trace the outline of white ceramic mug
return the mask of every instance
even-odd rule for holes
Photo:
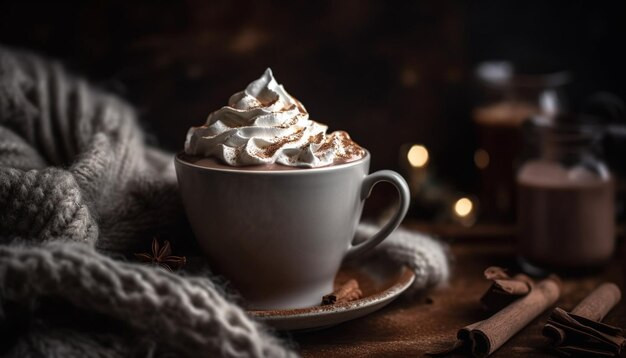
[[[307,307],[320,304],[323,295],[332,292],[334,278],[344,258],[355,256],[375,246],[397,228],[407,212],[410,196],[406,181],[396,172],[383,170],[368,175],[370,156],[368,152],[364,158],[348,163],[318,168],[306,168],[290,170],[264,171],[236,168],[219,169],[195,165],[176,155],[175,162],[176,172],[184,206],[197,241],[206,255],[213,270],[227,278],[242,295],[250,309],[285,309]],[[398,189],[400,203],[397,211],[386,225],[373,237],[356,245],[352,242],[361,214],[363,204],[375,184],[382,181],[390,182]]]

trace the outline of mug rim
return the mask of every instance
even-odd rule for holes
[[[368,150],[363,148],[365,154],[362,158],[352,161],[335,165],[328,165],[321,167],[316,167],[312,168],[306,167],[294,167],[293,169],[285,170],[256,170],[240,169],[243,168],[248,168],[254,165],[228,168],[215,168],[197,165],[189,162],[181,158],[181,155],[185,154],[185,151],[180,151],[175,154],[175,163],[187,167],[202,171],[229,173],[235,173],[255,175],[295,175],[307,173],[314,173],[334,171],[352,167],[360,165],[369,161],[371,156]]]

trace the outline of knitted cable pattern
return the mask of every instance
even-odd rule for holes
[[[94,242],[97,235],[97,227],[86,206],[83,202],[81,192],[72,175],[65,171],[54,168],[49,168],[41,170],[33,170],[25,172],[17,169],[7,168],[0,171],[0,184],[4,189],[0,194],[0,202],[6,206],[0,217],[0,232],[12,231],[14,235],[25,237],[37,236],[41,240],[49,240],[65,234],[68,239],[76,241]]]
[[[184,224],[180,201],[176,193],[176,184],[171,157],[157,149],[144,145],[143,132],[139,129],[133,108],[118,98],[94,88],[81,79],[69,74],[55,62],[47,61],[33,55],[0,48],[0,162],[4,168],[0,172],[4,208],[0,213],[0,237],[24,236],[41,241],[49,240],[49,235],[74,229],[76,234],[66,236],[80,241],[89,241],[100,249],[117,252],[138,252],[152,236],[177,233]],[[56,214],[58,219],[37,223],[48,227],[33,227],[27,232],[15,225],[15,217],[23,218],[25,214],[47,218]],[[66,193],[71,193],[72,200],[58,200]],[[94,240],[96,231],[106,240]],[[93,222],[97,216],[97,229]],[[56,167],[52,171],[45,167]],[[76,222],[85,219],[83,224]]]
[[[82,308],[106,314],[116,319],[125,320],[138,331],[151,333],[159,341],[166,342],[169,349],[192,356],[248,357],[279,357],[291,355],[275,339],[263,333],[256,323],[250,320],[242,309],[228,302],[208,279],[197,277],[184,277],[161,270],[120,262],[104,257],[86,245],[53,242],[37,247],[0,247],[0,285],[3,297],[17,301],[27,300],[31,297],[59,296]]]
[[[224,296],[207,275],[185,276],[114,259],[145,250],[154,236],[170,238],[174,247],[193,247],[177,189],[171,154],[146,145],[133,108],[119,98],[101,91],[67,72],[56,63],[33,55],[0,47],[0,332],[11,332],[12,339],[0,339],[0,352],[15,357],[83,357],[172,356],[277,357],[296,355],[246,314],[243,310]],[[448,279],[448,265],[442,245],[427,237],[402,232],[387,239],[381,251],[413,268],[417,274],[415,288],[426,288]],[[37,308],[58,299],[77,310],[119,323],[125,328],[123,334],[97,320],[84,327],[43,315]],[[71,315],[63,305],[53,316]],[[362,226],[359,231],[367,236],[374,228]],[[27,321],[26,327],[12,329]],[[19,310],[8,310],[17,305]]]

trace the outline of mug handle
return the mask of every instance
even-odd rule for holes
[[[347,259],[353,258],[376,246],[394,231],[399,225],[405,216],[408,210],[410,199],[410,193],[407,183],[401,175],[391,170],[381,170],[368,175],[363,180],[361,192],[361,199],[364,200],[369,197],[374,186],[381,181],[388,182],[395,186],[399,194],[400,204],[398,209],[389,221],[380,230],[380,231],[368,239],[355,245],[351,244],[345,257]]]

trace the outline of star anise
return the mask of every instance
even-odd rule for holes
[[[172,271],[181,267],[186,264],[186,256],[175,256],[171,255],[171,246],[169,241],[165,240],[162,246],[161,246],[155,237],[152,242],[152,253],[138,253],[134,255],[135,257],[143,262],[155,264],[160,266],[170,271]]]

